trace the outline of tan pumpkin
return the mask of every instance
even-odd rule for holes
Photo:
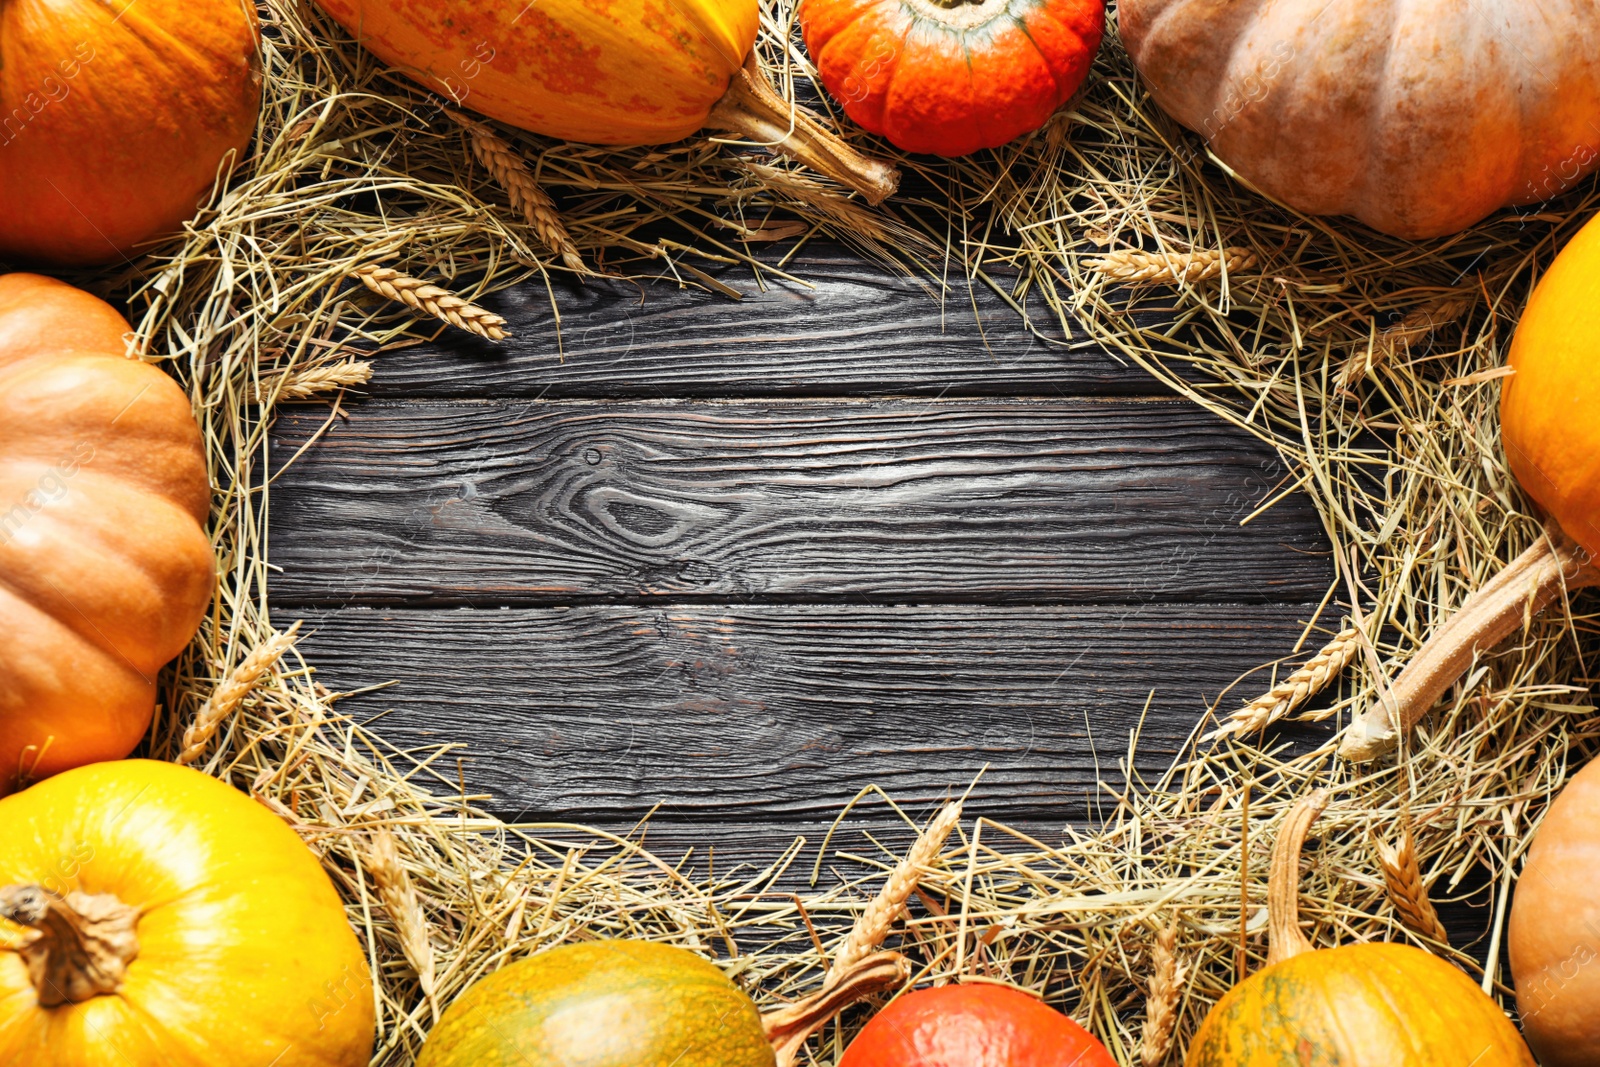
[[[1306,214],[1354,216],[1381,231],[1410,239],[1458,232],[1504,206],[1540,202],[1571,187],[1600,161],[1600,4],[1593,0],[1549,0],[1479,4],[1440,0],[1122,0],[1118,14],[1123,41],[1158,104],[1201,137],[1219,159],[1266,194]]]
[[[29,780],[95,761],[123,758],[135,747],[151,723],[157,674],[193,637],[213,591],[215,563],[205,530],[210,494],[202,443],[186,394],[161,370],[126,356],[127,322],[106,303],[60,282],[33,275],[0,276],[0,795]]]

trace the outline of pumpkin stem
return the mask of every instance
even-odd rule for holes
[[[1299,890],[1299,865],[1304,842],[1312,825],[1330,803],[1327,789],[1319,789],[1298,802],[1287,815],[1276,840],[1270,869],[1268,895],[1269,929],[1269,948],[1267,963],[1269,967],[1299,955],[1313,951],[1313,947],[1300,928],[1298,900]]]
[[[898,953],[885,951],[867,957],[852,966],[833,971],[819,992],[793,1004],[765,1013],[762,1018],[768,1039],[774,1049],[777,1067],[793,1067],[809,1037],[848,1007],[866,997],[902,984],[911,976],[910,963]]]
[[[1464,675],[1478,655],[1489,650],[1514,633],[1568,589],[1600,585],[1600,570],[1585,551],[1552,522],[1546,529],[1547,534],[1468,599],[1464,606],[1438,629],[1395,680],[1388,694],[1359,714],[1346,733],[1339,751],[1344,759],[1360,762],[1373,760],[1397,747],[1400,734],[1414,726],[1449,688]]]
[[[139,911],[109,894],[69,893],[64,897],[38,885],[16,885],[0,889],[0,917],[30,928],[18,949],[42,1007],[56,1007],[66,1003],[81,1003],[99,995],[116,993],[123,983],[128,965],[139,955],[136,931]]]
[[[785,154],[808,167],[862,193],[868,203],[876,205],[896,191],[900,173],[890,165],[857,152],[803,108],[784,99],[770,84],[753,51],[739,71],[735,72],[726,93],[711,111],[706,127],[732,133]]]

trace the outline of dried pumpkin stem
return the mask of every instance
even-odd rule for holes
[[[1298,900],[1299,890],[1299,865],[1305,840],[1312,825],[1329,804],[1329,792],[1323,788],[1297,802],[1286,816],[1275,843],[1269,879],[1269,949],[1267,963],[1268,967],[1311,951],[1313,947],[1300,928]]]
[[[809,1038],[844,1010],[864,998],[904,984],[912,974],[910,964],[903,956],[893,952],[881,952],[860,960],[848,969],[836,969],[819,992],[796,1003],[765,1013],[762,1018],[767,1037],[774,1050],[777,1067],[793,1067]]]
[[[774,149],[862,194],[869,203],[878,204],[898,188],[899,172],[888,164],[859,153],[807,111],[784,99],[771,85],[753,52],[730,82],[729,89],[713,109],[706,123],[708,128],[737,135],[745,139]]]
[[[128,966],[139,954],[136,927],[140,912],[109,894],[69,893],[64,897],[38,885],[14,885],[0,889],[0,917],[32,929],[17,950],[22,957],[42,1008],[87,1001],[98,995],[115,994],[122,986]]]
[[[1339,749],[1341,757],[1358,762],[1373,760],[1396,748],[1401,733],[1412,728],[1453,684],[1464,675],[1478,655],[1493,648],[1522,627],[1568,589],[1600,585],[1600,570],[1583,549],[1551,522],[1544,537],[1505,568],[1435,632],[1395,680],[1387,696],[1372,704],[1352,722]]]

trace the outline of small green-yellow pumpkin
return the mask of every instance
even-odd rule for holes
[[[648,942],[615,940],[563,946],[515,963],[475,983],[442,1015],[418,1059],[418,1067],[774,1067],[775,1057],[755,1004],[713,964],[685,950]]]

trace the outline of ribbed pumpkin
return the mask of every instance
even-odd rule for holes
[[[1326,794],[1320,791],[1293,807],[1276,842],[1269,885],[1270,939],[1268,966],[1232,989],[1208,1015],[1189,1047],[1185,1067],[1303,1067],[1326,1064],[1341,1067],[1534,1067],[1532,1056],[1500,1008],[1458,969],[1420,949],[1400,944],[1368,943],[1314,951],[1299,928],[1297,876],[1301,849],[1309,827],[1327,804]]]
[[[840,1059],[838,1067],[1116,1067],[1116,1062],[1102,1044],[1066,1016],[1019,990],[997,985],[976,983],[929,988],[903,995],[868,1022]]]
[[[789,152],[804,163],[858,189],[874,203],[892,193],[898,178],[892,169],[858,155],[808,115],[778,97],[755,65],[752,50],[760,19],[759,0],[505,0],[318,0],[319,5],[374,53],[435,92],[501,122],[556,138],[606,145],[657,144],[682,139],[708,126]]]
[[[282,1067],[365,1067],[374,1039],[373,994],[368,966],[336,892],[315,857],[282,821],[247,796],[195,770],[150,761],[120,761],[72,770],[0,802],[0,915],[31,929],[14,928],[10,946],[0,953],[0,1062],[18,1067],[211,1067],[225,1064]]]
[[[178,229],[212,187],[226,153],[247,147],[259,109],[258,33],[253,8],[236,0],[3,0],[0,9],[0,258],[56,263],[95,263],[129,253],[139,241]]]
[[[1600,553],[1600,221],[1591,220],[1556,259],[1535,290],[1512,342],[1509,364],[1514,373],[1503,386],[1501,409],[1502,438],[1508,462],[1523,489],[1548,516],[1545,535],[1503,570],[1433,634],[1391,686],[1391,701],[1375,704],[1353,722],[1340,751],[1347,758],[1367,761],[1394,747],[1400,729],[1410,729],[1470,667],[1476,658],[1522,628],[1523,622],[1571,590],[1600,585],[1600,567],[1593,562]]]
[[[203,524],[209,512],[209,488],[201,438],[184,392],[159,369],[126,357],[127,322],[103,301],[56,281],[30,274],[0,276],[0,796],[23,781],[94,761],[122,758],[137,745],[151,721],[158,670],[186,646],[199,624],[213,590],[215,562]]]
[[[1543,1067],[1591,1067],[1600,1060],[1600,908],[1595,888],[1600,882],[1600,763],[1590,763],[1570,780],[1542,820],[1517,883],[1507,939],[1523,1031]]]
[[[805,42],[825,86],[857,123],[907,151],[953,157],[1004,144],[1039,127],[1078,90],[1100,45],[1105,17],[1103,0],[803,0],[799,14]]]
[[[1600,160],[1600,15],[1593,0],[1552,0],[1484,5],[1443,0],[1124,0],[1118,5],[1122,39],[1159,105],[1206,140],[1215,154],[1258,189],[1304,213],[1354,216],[1379,230],[1408,239],[1460,231],[1503,206],[1542,201],[1572,186]]]

